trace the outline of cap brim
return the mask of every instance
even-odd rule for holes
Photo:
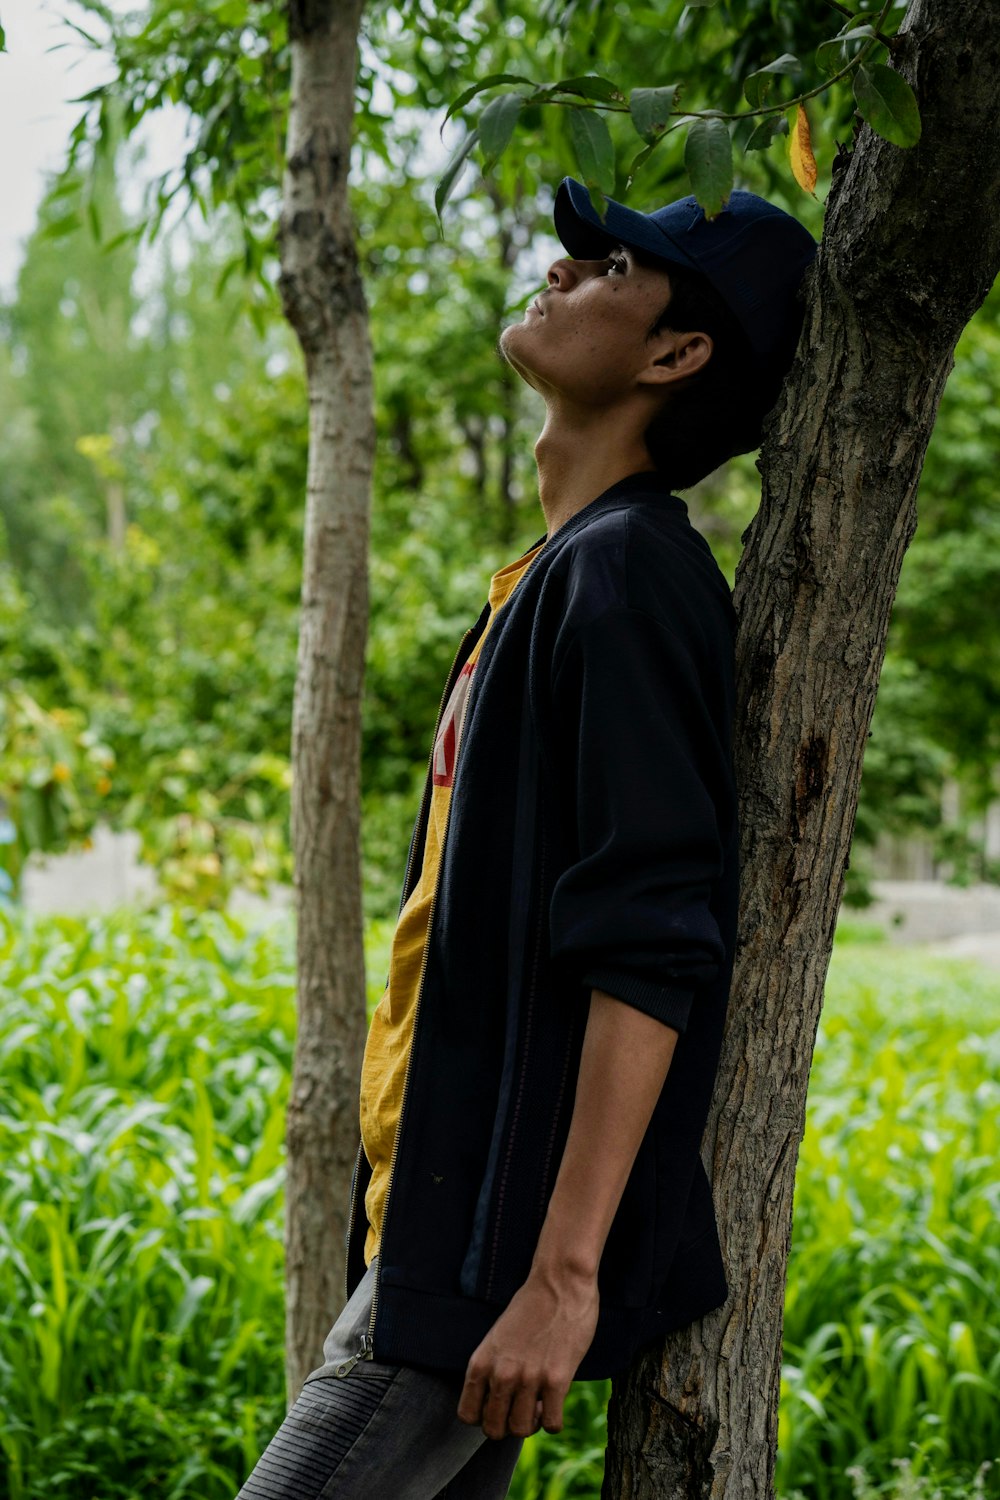
[[[566,250],[574,259],[602,259],[616,243],[632,248],[664,262],[698,270],[697,263],[677,246],[646,216],[611,199],[607,199],[607,216],[603,223],[592,204],[586,187],[569,176],[562,180],[556,194],[553,217],[556,234]]]

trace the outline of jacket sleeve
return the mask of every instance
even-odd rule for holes
[[[556,662],[552,687],[557,779],[567,820],[576,833],[576,858],[556,880],[550,906],[550,950],[554,961],[572,966],[586,990],[597,988],[684,1032],[696,992],[718,974],[726,950],[709,901],[724,864],[720,821],[736,798],[730,791],[729,724],[716,722],[726,694],[707,690],[684,632],[644,612],[616,604],[578,628]],[[717,670],[732,671],[724,659]]]

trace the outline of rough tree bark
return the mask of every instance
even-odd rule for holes
[[[737,763],[742,819],[742,907],[736,970],[716,1097],[704,1144],[722,1229],[732,1294],[724,1308],[667,1340],[663,1358],[645,1358],[613,1387],[604,1496],[633,1500],[763,1500],[773,1494],[783,1304],[796,1159],[804,1125],[806,1088],[854,821],[862,763],[902,558],[916,527],[915,489],[956,341],[1000,269],[1000,8],[973,0],[915,0],[907,15],[894,61],[916,90],[924,125],[919,146],[901,150],[863,128],[847,168],[838,173],[827,210],[823,248],[808,279],[806,321],[798,355],[762,451],[763,496],[737,573],[735,601],[739,617]]]
[[[291,97],[280,235],[282,301],[304,353],[309,395],[309,448],[304,568],[292,740],[292,840],[295,864],[298,997],[296,1052],[287,1121],[286,1254],[286,1374],[289,1405],[322,1357],[322,1342],[344,1301],[344,1241],[357,1128],[357,1087],[365,1036],[363,935],[359,838],[361,697],[368,609],[367,566],[369,501],[374,442],[370,336],[347,191],[359,21],[364,0],[290,0]]]

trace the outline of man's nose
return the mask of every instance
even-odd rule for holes
[[[561,258],[554,261],[548,269],[547,277],[549,285],[564,291],[568,290],[580,279],[581,269],[581,263],[567,258]]]
[[[561,258],[554,261],[548,269],[547,277],[549,285],[564,291],[568,291],[581,280],[599,273],[600,269],[607,264],[605,260],[586,260],[566,258]]]

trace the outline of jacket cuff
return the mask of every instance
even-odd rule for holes
[[[588,969],[582,976],[582,984],[588,989],[598,989],[619,1000],[632,1006],[682,1033],[686,1028],[694,997],[694,989],[682,986],[661,986],[617,970]]]

